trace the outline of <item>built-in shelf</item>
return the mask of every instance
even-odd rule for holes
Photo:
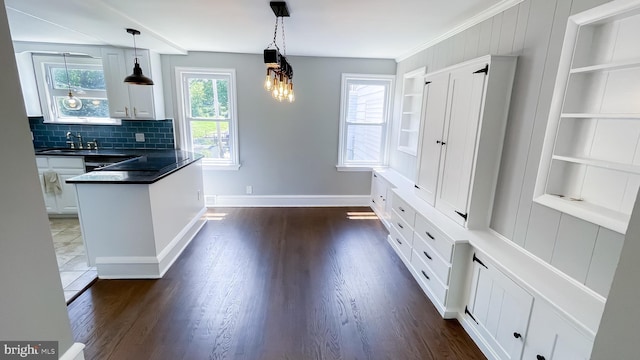
[[[562,113],[561,116],[563,118],[588,118],[611,119],[640,119],[640,113],[621,113],[617,114],[607,113]]]
[[[567,32],[561,55],[534,196],[536,202],[620,233],[625,233],[640,183],[640,84],[637,80],[640,75],[640,48],[637,44],[637,37],[640,21],[640,12],[629,7],[611,7],[612,12],[572,18],[568,21]]]
[[[640,174],[640,166],[631,164],[626,164],[607,161],[587,158],[565,156],[553,155],[553,160],[556,160],[592,166],[629,173]]]
[[[640,60],[635,60],[633,61],[626,61],[607,63],[581,67],[571,69],[570,72],[572,74],[592,72],[603,71],[607,71],[620,70],[640,67]]]
[[[535,202],[555,209],[562,212],[610,229],[617,232],[625,234],[630,216],[631,215],[600,206],[584,201],[569,198],[551,194],[545,194],[534,199]]]
[[[403,94],[400,124],[400,128],[398,142],[398,150],[414,156],[417,154],[417,150],[419,138],[419,131],[421,118],[422,104],[422,98],[424,87],[424,77],[426,70],[425,66],[404,74],[403,79],[402,96]]]

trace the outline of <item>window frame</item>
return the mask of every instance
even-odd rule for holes
[[[55,89],[49,71],[50,67],[57,67],[64,68],[64,60],[62,55],[50,54],[33,54],[32,59],[38,93],[39,102],[42,110],[42,114],[45,123],[66,124],[105,125],[121,125],[121,119],[115,119],[108,116],[104,118],[86,117],[62,117],[58,116],[55,103],[55,97],[68,94],[68,89]],[[99,97],[109,100],[106,82],[106,74],[101,59],[83,56],[76,56],[72,55],[66,57],[67,65],[69,69],[73,69],[94,68],[99,66],[102,70],[105,77],[105,90],[85,90],[85,94],[93,96],[96,95],[104,95]]]
[[[341,82],[340,118],[338,158],[338,164],[336,167],[338,171],[369,171],[374,168],[387,166],[389,157],[388,151],[390,144],[390,135],[392,107],[393,105],[392,99],[394,92],[394,88],[396,75],[344,73],[343,72]],[[347,122],[348,92],[349,85],[354,82],[366,82],[371,81],[378,83],[383,83],[386,87],[386,98],[384,104],[385,108],[383,118],[385,122],[378,124],[356,123]],[[381,158],[379,162],[374,162],[352,161],[347,160],[347,128],[349,124],[380,126],[382,129],[382,138],[380,146],[380,150]]]
[[[235,69],[225,68],[178,67],[175,68],[176,82],[176,92],[178,112],[178,123],[177,130],[181,133],[177,137],[180,141],[180,148],[193,151],[191,139],[191,121],[217,122],[224,121],[229,123],[229,140],[230,156],[229,160],[209,158],[203,158],[203,165],[205,169],[216,170],[236,170],[240,169],[237,107],[236,74]],[[229,78],[229,88],[227,93],[229,104],[229,114],[228,119],[207,119],[191,118],[187,116],[187,104],[186,80],[188,75],[200,75],[204,78],[216,78],[216,76],[224,76]]]

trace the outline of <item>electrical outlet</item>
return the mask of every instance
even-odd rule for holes
[[[136,142],[145,142],[145,134],[143,133],[135,133],[135,138]]]
[[[246,188],[246,194],[250,195],[251,194],[253,193],[253,190],[251,185],[247,185]]]

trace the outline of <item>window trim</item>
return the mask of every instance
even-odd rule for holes
[[[97,118],[79,117],[75,118],[63,117],[57,117],[55,109],[54,98],[61,93],[61,89],[57,89],[50,90],[51,85],[48,73],[48,69],[51,64],[64,66],[63,55],[49,54],[37,54],[33,53],[32,59],[35,78],[39,101],[42,111],[42,115],[44,119],[44,123],[65,124],[98,125],[121,125],[121,120],[109,117],[103,118]],[[82,56],[67,56],[67,62],[68,66],[77,65],[89,65],[92,67],[99,65],[107,77],[101,59]],[[108,102],[108,93],[105,87],[104,96]],[[64,90],[65,94],[68,91]]]
[[[392,101],[396,76],[384,74],[371,74],[343,73],[341,80],[339,135],[338,162],[336,166],[338,171],[370,171],[376,168],[386,167],[388,164],[389,156],[388,151],[391,137],[389,133],[391,128]],[[351,80],[366,80],[384,82],[388,83],[385,105],[384,123],[382,125],[383,137],[380,151],[382,155],[381,161],[376,163],[354,162],[346,161],[346,152],[347,120],[346,122],[347,109],[348,85]]]
[[[239,159],[239,147],[238,126],[237,105],[236,70],[231,68],[179,67],[175,67],[175,87],[178,120],[176,127],[179,132],[176,137],[180,141],[179,148],[194,151],[189,148],[190,141],[189,140],[190,128],[187,123],[192,120],[186,118],[185,96],[183,79],[185,74],[217,75],[221,74],[230,77],[229,89],[228,93],[229,101],[229,111],[230,115],[228,120],[221,120],[229,122],[230,130],[230,135],[232,139],[230,149],[231,155],[229,161],[222,162],[218,160],[203,158],[203,168],[206,170],[238,170],[241,165]],[[194,119],[194,121],[216,121],[216,119],[204,119],[200,120]]]

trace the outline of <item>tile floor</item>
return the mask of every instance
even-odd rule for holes
[[[72,300],[97,278],[97,273],[94,267],[89,267],[81,234],[79,222],[78,218],[51,218],[49,219],[61,280],[64,291],[65,299],[68,303]]]

